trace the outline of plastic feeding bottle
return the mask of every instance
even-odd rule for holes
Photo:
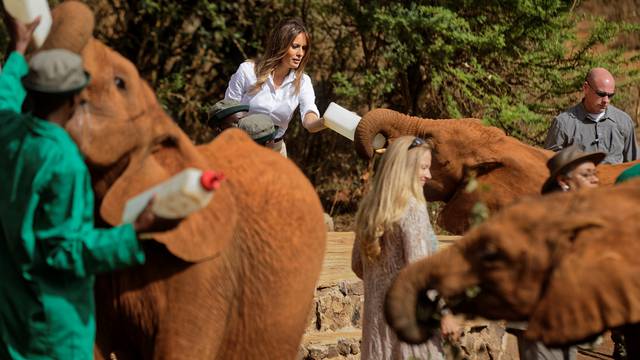
[[[331,102],[323,115],[324,124],[329,128],[354,142],[355,132],[357,127],[361,119],[361,117],[355,113],[348,110],[333,102]],[[372,144],[374,149],[378,149],[383,147],[386,141],[385,137],[379,133],[375,136]]]
[[[41,47],[48,35],[52,25],[52,19],[50,9],[47,0],[3,0],[4,6],[6,10],[11,16],[24,23],[29,23],[39,16],[41,17],[40,22],[33,34],[33,41],[36,47],[37,48]]]
[[[192,213],[202,208],[206,207],[213,196],[214,190],[218,189],[222,180],[224,180],[224,175],[220,172],[216,172],[209,170],[204,171],[193,168],[188,168],[169,179],[138,195],[126,202],[122,222],[125,223],[133,223],[151,199],[153,197],[152,212],[157,216],[170,219],[174,219],[183,218]]]

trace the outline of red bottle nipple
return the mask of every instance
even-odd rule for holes
[[[211,170],[205,170],[202,174],[200,180],[201,185],[205,190],[210,191],[219,189],[221,181],[222,181],[226,178],[222,172],[218,172]]]

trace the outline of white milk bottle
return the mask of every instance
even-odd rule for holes
[[[361,119],[361,117],[355,113],[348,110],[333,102],[331,102],[323,115],[324,124],[329,128],[354,142],[355,131]],[[382,134],[378,133],[375,137],[372,144],[374,149],[378,149],[383,147],[386,141],[385,137]]]
[[[37,49],[45,42],[52,25],[52,19],[49,6],[47,0],[3,0],[4,7],[9,14],[21,22],[26,23],[32,22],[37,16],[41,17],[40,22],[33,34],[33,41]]]
[[[193,168],[187,168],[169,179],[159,184],[127,201],[123,214],[122,223],[133,223],[151,199],[153,197],[152,212],[156,215],[164,218],[173,219],[183,218],[192,213],[202,208],[206,207],[213,196],[214,191],[220,187],[220,182],[225,179],[222,173],[209,170],[204,171]]]

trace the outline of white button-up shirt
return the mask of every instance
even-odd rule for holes
[[[280,137],[284,135],[296,107],[300,106],[301,120],[309,111],[321,116],[315,104],[315,94],[309,75],[303,74],[299,94],[295,94],[295,72],[291,70],[277,90],[271,74],[258,92],[250,93],[257,80],[253,61],[246,61],[240,65],[236,72],[231,78],[224,98],[238,101],[243,104],[249,104],[249,113],[262,113],[270,116],[275,125],[279,127],[276,137]]]

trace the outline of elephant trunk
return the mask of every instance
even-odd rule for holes
[[[90,8],[84,3],[77,1],[66,1],[56,6],[52,13],[52,23],[50,33],[40,50],[54,49],[61,48],[80,54],[88,43],[93,33],[95,22],[94,15]]]
[[[396,331],[398,338],[407,343],[418,344],[425,342],[432,336],[439,327],[439,320],[436,320],[438,312],[438,297],[436,292],[428,287],[432,279],[432,268],[429,262],[421,261],[402,270],[394,281],[386,295],[385,306],[385,316],[390,327]]]
[[[359,123],[356,129],[354,141],[356,151],[363,159],[372,159],[374,152],[373,144],[375,136],[379,133],[383,135],[386,139],[398,137],[404,135],[417,133],[418,125],[422,119],[405,115],[392,110],[384,109],[376,109],[365,114]]]
[[[472,274],[470,264],[465,259],[461,248],[457,244],[449,247],[432,256],[407,266],[397,276],[386,295],[385,304],[385,316],[388,324],[396,331],[398,338],[407,343],[416,344],[424,343],[439,330],[442,311],[445,307],[450,307],[453,311],[465,306],[466,302],[477,296],[479,291],[476,278]]]

